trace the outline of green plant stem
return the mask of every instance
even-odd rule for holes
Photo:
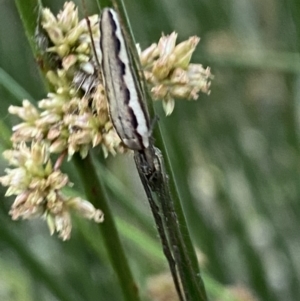
[[[50,90],[50,86],[48,81],[46,80],[45,76],[49,68],[46,63],[44,67],[44,60],[41,50],[37,44],[36,39],[36,32],[39,25],[38,23],[40,19],[40,13],[43,7],[41,0],[14,0],[19,13],[25,32],[28,41],[32,51],[34,57],[36,62],[40,64],[38,69],[42,78],[44,86],[46,90]]]
[[[149,234],[154,235],[155,231],[151,217],[142,212],[135,206],[133,200],[138,198],[134,196],[130,190],[122,183],[120,181],[116,176],[112,174],[104,164],[99,162],[95,162],[96,168],[103,169],[103,173],[100,174],[101,180],[104,184],[107,189],[111,192],[116,199],[120,200],[120,204],[122,204],[122,209],[126,211],[127,214],[133,217],[139,224],[143,226],[143,230]]]
[[[108,198],[103,184],[96,172],[95,167],[95,163],[93,162],[92,155],[88,155],[86,159],[82,160],[79,155],[75,155],[73,159],[85,190],[87,199],[97,208],[101,208],[104,213],[105,221],[101,224],[99,224],[99,229],[102,234],[110,260],[116,273],[126,301],[136,301],[140,300],[137,286],[130,271],[127,259],[125,255],[113,217],[108,204]]]
[[[101,8],[102,9],[106,7],[112,7],[112,1],[110,0],[96,0]]]
[[[42,7],[41,1],[39,0],[15,0],[16,5],[25,30],[25,33],[33,53],[35,57],[37,57],[39,52],[39,49],[36,43],[34,38],[35,34],[35,31],[37,27],[37,23],[39,19],[39,12]]]
[[[189,298],[188,300],[197,300],[206,301],[207,299],[205,288],[200,273],[197,259],[190,237],[185,217],[182,209],[178,191],[174,178],[170,163],[164,160],[165,161],[165,165],[167,177],[169,183],[162,183],[157,195],[165,217],[165,222],[169,230],[169,234],[172,245],[176,246],[177,251],[175,256],[179,271],[182,276],[183,284]],[[177,217],[177,221],[174,217],[173,212],[175,211]],[[162,140],[160,145],[164,146],[164,142]],[[163,157],[168,159],[168,155]]]

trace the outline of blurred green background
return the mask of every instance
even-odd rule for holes
[[[192,61],[210,66],[214,75],[210,96],[201,95],[197,102],[177,101],[172,116],[165,118],[159,101],[156,106],[165,139],[194,244],[202,254],[201,264],[206,276],[204,280],[212,300],[225,300],[221,290],[226,287],[250,291],[254,298],[246,296],[237,300],[286,301],[300,300],[300,194],[299,135],[300,59],[298,54],[300,45],[300,2],[296,0],[226,0],[125,0],[126,5],[136,39],[143,48],[158,40],[162,32],[166,34],[176,31],[180,41],[197,34],[201,39]],[[4,198],[5,189],[1,186],[0,227],[0,300],[75,300],[122,300],[122,295],[95,225],[76,218],[71,241],[62,242],[56,237],[50,237],[46,224],[40,220],[12,222],[8,214],[12,199]],[[108,158],[108,170],[101,169],[111,193],[111,206],[116,218],[130,264],[145,300],[147,277],[165,270],[167,266],[162,255],[149,209],[130,155]],[[0,0],[0,89],[1,113],[0,150],[7,148],[7,131],[19,121],[7,114],[8,105],[19,105],[24,97],[37,101],[46,95],[33,57],[24,33],[14,2],[10,0]],[[56,13],[62,8],[63,1],[42,1]],[[72,173],[71,177],[77,191],[82,191],[72,166],[66,166]],[[88,4],[88,12],[97,13],[96,7]],[[7,163],[1,158],[1,176]]]

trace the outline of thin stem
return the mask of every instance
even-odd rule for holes
[[[151,188],[149,185],[149,182],[143,170],[142,165],[140,154],[137,151],[135,154],[135,161],[138,172],[146,194],[148,199],[149,204],[152,212],[161,241],[162,248],[169,265],[175,287],[180,301],[183,301],[183,295],[176,267],[176,262],[173,257],[174,253],[173,249],[174,241],[169,242],[167,236],[168,235],[165,230],[164,223],[159,210],[159,206],[155,202],[152,195]],[[182,286],[185,287],[185,285]],[[171,242],[171,247],[170,245]]]
[[[41,0],[15,0],[15,3],[22,21],[26,36],[32,51],[35,60],[39,66],[39,71],[45,87],[48,91],[50,88],[49,83],[46,79],[45,76],[49,68],[48,63],[45,59],[37,43],[36,36],[37,30],[39,27],[40,13],[43,7]]]
[[[34,39],[37,26],[37,21],[38,23],[39,17],[40,9],[42,9],[42,5],[40,0],[15,0],[16,5],[25,30],[25,33],[33,53],[35,57],[37,57],[39,53],[39,48]]]
[[[187,300],[207,300],[206,294],[202,280],[199,281],[199,275],[196,271],[195,266],[198,266],[197,262],[192,265],[192,258],[188,251],[188,243],[190,242],[184,240],[183,230],[181,227],[181,219],[177,217],[177,212],[174,206],[174,202],[170,193],[168,182],[168,178],[165,173],[165,180],[158,183],[157,196],[160,201],[161,205],[165,218],[165,222],[167,227],[171,242],[174,248],[174,256],[175,256],[179,271],[182,277],[183,285],[186,289],[187,295]],[[166,171],[162,170],[163,173]],[[187,231],[187,235],[189,235]]]
[[[169,186],[171,191],[170,200],[174,204],[174,208],[178,219],[178,229],[181,235],[186,251],[186,255],[191,263],[192,277],[191,279],[194,279],[199,286],[199,290],[202,291],[202,295],[205,296],[206,294],[203,282],[201,278],[200,273],[198,262],[196,255],[190,236],[189,231],[184,213],[181,204],[181,202],[174,175],[165,146],[159,127],[156,127],[155,132],[155,138],[156,144],[162,152],[164,160],[166,170],[166,174],[168,175]]]
[[[140,300],[137,286],[132,275],[117,231],[113,217],[108,204],[108,198],[103,183],[99,178],[96,172],[94,163],[90,154],[86,159],[82,160],[79,155],[75,155],[73,160],[76,166],[83,185],[85,190],[86,197],[95,207],[100,208],[104,212],[105,220],[103,224],[99,224],[99,229],[103,237],[109,257],[119,280],[124,296],[125,300],[132,301],[136,301]]]

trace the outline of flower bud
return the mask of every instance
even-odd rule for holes
[[[61,45],[64,41],[64,36],[62,30],[58,27],[48,27],[50,28],[45,28],[51,41],[52,41],[54,45]]]
[[[58,26],[65,32],[67,32],[72,28],[78,24],[78,13],[77,8],[76,8],[74,3],[72,2],[66,2],[63,9],[58,15]]]
[[[196,47],[200,40],[200,38],[196,36],[192,36],[194,37],[189,38],[189,40],[183,42],[177,45],[174,50],[173,53],[176,57],[174,67],[179,67],[185,69],[187,68],[190,62],[193,53]]]
[[[169,56],[173,51],[174,50],[177,37],[177,33],[173,32],[171,34],[166,36],[162,36],[159,41],[157,46],[161,57]]]
[[[63,58],[62,63],[63,68],[67,71],[68,70],[74,65],[76,64],[77,60],[77,56],[73,54],[71,54]]]
[[[173,112],[175,106],[175,102],[174,99],[169,96],[170,97],[168,97],[164,99],[163,100],[163,108],[167,117],[168,116]]]
[[[154,43],[149,47],[145,49],[145,50],[140,53],[139,58],[140,56],[140,61],[142,66],[146,66],[152,63],[155,58],[159,56],[159,50],[156,43]]]
[[[51,27],[57,26],[57,22],[56,18],[48,8],[46,8],[42,10],[42,24],[45,29]]]
[[[175,60],[175,56],[171,54],[172,55],[166,56],[165,56],[157,60],[153,65],[152,73],[156,78],[156,79],[160,80],[164,79],[168,76],[170,72],[173,67]]]

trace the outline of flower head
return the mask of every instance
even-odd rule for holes
[[[97,74],[91,49],[91,42],[86,20],[79,21],[77,9],[72,2],[67,2],[61,12],[55,17],[48,8],[42,11],[41,23],[50,41],[50,45],[45,51],[55,54],[55,62],[47,72],[46,76],[52,88],[52,92],[48,94],[46,98],[39,101],[38,108],[25,99],[21,107],[11,106],[9,112],[19,117],[23,122],[13,127],[13,134],[11,138],[14,148],[4,152],[4,156],[12,167],[5,170],[6,174],[0,178],[0,184],[8,187],[6,196],[15,195],[15,200],[9,212],[13,219],[30,219],[36,217],[42,217],[46,219],[51,233],[58,232],[60,237],[65,240],[70,237],[72,226],[71,211],[75,211],[84,217],[99,222],[103,222],[103,213],[87,201],[80,198],[71,198],[65,195],[63,189],[71,184],[67,175],[61,172],[59,168],[65,155],[70,159],[75,152],[79,152],[83,158],[87,156],[89,149],[101,144],[105,155],[126,151],[118,135],[112,135],[113,128],[109,118],[106,98],[103,86]],[[99,39],[98,16],[90,17],[90,22],[95,39]],[[52,163],[53,154],[60,155],[55,164]],[[79,74],[84,74],[79,82],[75,82]],[[86,76],[89,72],[89,82]]]
[[[17,195],[9,213],[14,220],[21,218],[24,219],[30,219],[38,217],[46,218],[50,229],[50,233],[58,232],[61,238],[68,239],[70,236],[72,226],[70,212],[74,209],[84,217],[99,222],[103,222],[103,215],[101,211],[94,208],[92,204],[80,198],[70,198],[64,195],[62,191],[63,188],[71,185],[68,176],[57,169],[53,168],[50,158],[49,145],[43,142],[33,142],[29,148],[24,142],[19,144],[12,150],[8,150],[4,152],[4,156],[9,162],[9,164],[17,168],[6,169],[6,175],[0,178],[0,183],[4,186],[9,186],[5,196],[13,195]]]
[[[3,155],[12,167],[5,170],[6,174],[0,178],[0,183],[8,188],[5,196],[17,195],[9,213],[13,219],[40,217],[46,218],[51,234],[57,231],[63,240],[70,238],[72,226],[71,211],[76,211],[86,218],[99,222],[103,222],[103,213],[87,201],[77,197],[70,198],[64,194],[63,189],[71,184],[67,175],[60,171],[60,166],[66,155],[70,160],[76,152],[84,159],[92,147],[101,146],[105,157],[111,154],[124,153],[127,149],[116,132],[109,115],[107,98],[99,65],[101,59],[99,23],[97,14],[80,21],[77,8],[73,2],[66,2],[62,10],[55,16],[48,8],[42,9],[41,26],[45,32],[40,38],[37,32],[37,44],[41,46],[41,53],[47,64],[46,77],[52,89],[46,97],[38,102],[36,107],[27,100],[23,101],[22,106],[9,106],[9,112],[19,117],[22,121],[13,127],[13,134],[11,138],[13,149],[5,151]],[[176,45],[177,33],[161,37],[159,42],[140,52],[140,58],[146,79],[150,86],[153,98],[163,100],[163,106],[168,116],[174,110],[175,98],[197,99],[200,91],[208,94],[212,76],[209,68],[204,69],[200,64],[190,64],[191,57],[200,38],[195,37]],[[58,156],[56,163],[52,163],[53,155]],[[92,47],[92,38],[96,47]]]
[[[212,75],[209,68],[204,68],[199,64],[190,64],[191,57],[200,39],[195,36],[191,37],[187,40],[176,45],[177,34],[174,32],[169,35],[161,37],[158,44],[153,44],[143,51],[139,51],[141,63],[144,68],[145,77],[151,88],[152,95],[155,100],[162,99],[164,108],[166,115],[170,115],[174,108],[176,98],[181,99],[196,100],[199,96],[199,92],[209,94],[210,82]]]

